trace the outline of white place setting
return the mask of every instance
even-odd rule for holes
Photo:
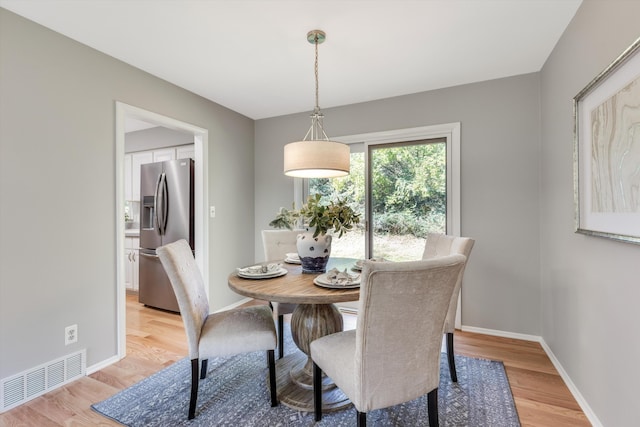
[[[352,268],[353,270],[358,271],[362,271],[363,264],[365,260],[364,259],[360,259],[358,260],[357,260]],[[373,258],[369,259],[369,261],[378,262],[391,262],[390,260],[380,257],[382,258]]]
[[[247,279],[265,279],[279,277],[287,274],[288,270],[282,267],[282,265],[278,263],[272,263],[268,264],[262,265],[257,265],[241,268],[237,268],[238,276]]]
[[[341,289],[358,288],[360,285],[360,274],[350,274],[347,270],[341,271],[334,267],[332,270],[320,275],[314,279],[314,284],[322,287],[336,289]]]
[[[301,264],[301,260],[298,254],[299,253],[287,253],[286,252],[284,261],[285,263],[294,264]]]

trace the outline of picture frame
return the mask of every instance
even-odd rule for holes
[[[588,235],[607,238],[636,244],[640,244],[640,38],[639,38],[573,98],[574,134],[574,180],[575,232]]]

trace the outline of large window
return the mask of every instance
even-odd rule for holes
[[[361,216],[361,225],[339,239],[335,237],[332,244],[332,256],[359,258],[384,258],[396,261],[416,260],[421,258],[427,232],[447,232],[447,138],[435,138],[426,140],[371,144],[352,144],[351,173],[347,177],[335,179],[309,179],[307,194],[321,194],[324,200],[346,200]]]
[[[361,221],[355,229],[345,234],[339,240],[336,235],[332,241],[332,247],[331,252],[332,256],[361,259],[365,258],[366,250],[365,235],[366,229],[365,198],[365,156],[362,150],[363,144],[352,145],[350,175],[341,178],[327,179],[309,179],[308,186],[308,194],[321,194],[325,202],[331,200],[335,201],[338,199],[347,201],[354,210],[360,215]]]

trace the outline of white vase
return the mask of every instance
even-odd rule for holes
[[[326,272],[326,267],[330,256],[332,235],[323,234],[313,237],[314,229],[308,229],[304,232],[297,235],[297,246],[298,254],[300,258],[302,266],[302,272],[312,274],[322,273]]]

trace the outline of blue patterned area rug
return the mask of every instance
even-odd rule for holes
[[[267,384],[267,368],[265,351],[236,356],[209,360],[208,377],[200,382],[197,411],[195,420],[187,421],[187,414],[190,389],[190,361],[185,358],[102,402],[91,406],[94,410],[124,425],[133,427],[166,426],[262,426],[276,427],[299,426],[356,426],[356,414],[353,406],[338,412],[324,414],[321,422],[315,424],[313,413],[299,412],[281,404],[275,408],[271,408]],[[518,417],[504,367],[501,362],[456,356],[458,383],[451,383],[445,353],[441,361],[440,385],[438,393],[439,419],[441,426],[480,426],[503,427],[520,426]],[[410,402],[385,409],[371,411],[367,416],[367,425],[372,426],[428,426],[427,403],[425,396]],[[287,332],[286,351],[294,351],[295,347]]]

